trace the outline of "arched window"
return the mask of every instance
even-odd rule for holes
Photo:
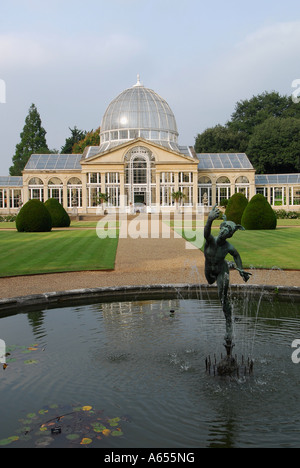
[[[243,193],[248,200],[249,198],[249,190],[250,186],[249,179],[245,176],[241,176],[237,178],[235,182],[235,192],[238,193]]]
[[[150,206],[155,203],[156,197],[156,188],[155,184],[156,175],[155,158],[152,152],[148,149],[144,147],[134,147],[126,154],[124,159],[125,165],[125,193],[127,196],[127,204],[137,205],[145,205]]]
[[[37,177],[33,177],[35,178],[30,179],[29,184],[29,186],[34,185],[43,185],[43,181],[39,178]]]
[[[63,185],[63,182],[61,181],[62,180],[56,177],[54,177],[50,179],[48,183],[48,185]]]
[[[230,184],[230,182],[229,178],[225,176],[222,176],[217,179],[217,184]]]
[[[221,205],[223,201],[230,198],[231,194],[230,179],[226,176],[222,176],[217,179],[216,187],[217,193],[216,192],[217,197],[217,201],[216,199],[218,205]]]
[[[63,201],[63,182],[58,177],[54,177],[49,180],[48,185],[48,198],[54,198],[58,200],[62,205]]]
[[[211,179],[207,176],[199,176],[198,179],[198,204],[202,206],[212,206],[212,184]]]
[[[68,204],[68,208],[78,208],[82,207],[82,183],[80,179],[76,177],[71,177],[73,178],[70,178],[67,184],[67,192]]]
[[[80,179],[76,177],[73,177],[68,180],[68,185],[82,185],[82,183]]]
[[[29,199],[37,199],[41,201],[42,202],[44,202],[44,186],[43,182],[40,178],[36,177],[34,177],[30,179],[28,188],[29,190]]]
[[[203,184],[207,185],[211,184],[211,179],[209,177],[205,176],[199,176],[198,179],[198,184]]]

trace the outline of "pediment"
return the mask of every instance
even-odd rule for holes
[[[101,153],[95,154],[92,156],[81,160],[81,165],[114,164],[123,164],[126,155],[133,147],[141,146],[150,150],[154,156],[157,164],[193,164],[198,165],[199,161],[193,157],[164,147],[163,146],[149,141],[142,138],[137,138],[136,140],[131,140],[109,150]]]

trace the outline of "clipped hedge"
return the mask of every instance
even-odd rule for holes
[[[241,224],[242,216],[245,209],[248,204],[248,201],[244,194],[240,193],[236,193],[229,199],[225,213],[227,220],[233,221],[237,224]]]
[[[52,222],[51,217],[49,212],[45,206],[40,200],[32,199],[25,204],[21,209],[17,216],[16,221],[16,227],[19,232],[47,232],[51,231],[52,227]]]
[[[250,201],[244,211],[242,218],[241,223],[246,230],[267,230],[276,229],[277,223],[277,219],[271,206],[266,199],[262,194],[256,194]]]
[[[71,221],[69,215],[57,199],[51,198],[44,203],[44,204],[48,211],[49,211],[52,221],[52,227],[69,227]]]

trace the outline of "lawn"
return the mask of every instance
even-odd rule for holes
[[[241,256],[245,268],[250,267],[261,268],[300,269],[300,227],[280,227],[275,230],[237,231],[229,241],[237,249]],[[178,227],[174,230],[188,240],[192,239],[193,230],[185,229],[183,233]],[[202,248],[202,240],[198,235],[198,243],[195,244],[198,248]],[[217,237],[218,229],[213,229],[211,233]],[[228,256],[228,260],[233,260],[231,256]]]
[[[95,229],[81,230],[56,230],[46,233],[20,233],[15,230],[9,231],[0,230],[1,259],[0,266],[0,277],[58,272],[93,270],[109,270],[114,269],[116,252],[118,243],[118,236],[101,239],[97,236]]]

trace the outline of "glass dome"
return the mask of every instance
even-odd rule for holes
[[[178,144],[178,134],[176,121],[174,115],[167,102],[152,90],[145,87],[141,84],[138,75],[138,81],[134,86],[124,91],[111,102],[105,113],[101,124],[100,139],[100,151],[102,152],[130,140],[140,137],[154,142],[177,151],[179,151]]]

